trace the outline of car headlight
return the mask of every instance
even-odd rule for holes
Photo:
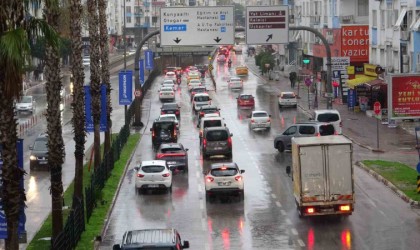
[[[30,157],[30,161],[31,159],[32,161],[37,159],[37,157],[33,155],[31,155]]]

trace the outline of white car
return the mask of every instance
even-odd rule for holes
[[[205,180],[206,199],[210,201],[214,196],[219,195],[237,195],[241,201],[244,197],[244,182],[242,174],[246,171],[244,170],[240,170],[237,164],[233,162],[228,163],[215,163],[211,165],[209,170],[203,172]]]
[[[193,108],[195,112],[199,111],[200,110],[202,106],[209,105],[211,104],[211,99],[207,93],[197,93],[199,94],[195,94],[193,98]]]
[[[271,127],[271,115],[270,115],[265,111],[253,111],[250,116],[249,128],[252,129],[260,128],[267,129],[269,130]]]
[[[35,100],[34,100],[33,96],[22,96],[18,101],[15,106],[18,113],[23,112],[28,112],[32,114],[34,114],[36,106]]]
[[[173,88],[171,87],[161,87],[161,89],[159,91],[159,98],[162,102],[165,101],[174,101],[175,99],[175,93]]]
[[[179,125],[179,120],[177,118],[175,114],[162,114],[162,116],[161,114],[157,120],[160,121],[174,121],[178,130],[179,130],[180,124]]]
[[[188,90],[191,91],[191,89],[197,87],[202,86],[202,84],[201,80],[197,79],[191,79],[188,84]]]
[[[175,84],[175,82],[173,80],[169,79],[164,79],[164,82],[163,80],[162,85],[165,84]]]
[[[232,77],[228,80],[229,88],[234,89],[242,89],[243,87],[243,80],[241,78],[237,77]]]
[[[150,189],[164,189],[169,192],[173,191],[172,190],[172,173],[167,164],[165,160],[153,160],[149,161],[142,161],[141,165],[134,168],[136,171],[136,175],[135,184],[138,194],[141,194],[143,190]]]
[[[175,84],[171,83],[163,83],[161,87],[163,88],[164,87],[169,87],[173,89],[175,91],[177,89]]]
[[[279,108],[281,108],[286,106],[297,107],[297,98],[294,92],[281,92],[278,96],[278,102]]]

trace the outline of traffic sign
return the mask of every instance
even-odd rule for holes
[[[141,95],[141,90],[140,89],[136,89],[135,92],[135,97],[140,97]]]
[[[380,102],[376,101],[374,104],[374,113],[377,115],[379,115],[381,111],[381,106]]]
[[[235,27],[234,18],[234,6],[218,6],[216,7],[202,7],[198,8],[190,7],[165,7],[160,9],[161,17],[160,24],[161,22],[160,32],[161,42],[161,46],[174,46],[197,45],[217,45],[234,44],[234,31]]]
[[[310,86],[312,84],[312,80],[310,78],[306,78],[304,82],[306,86]]]
[[[281,5],[277,6],[247,6],[246,9],[246,44],[285,44],[289,43],[289,29],[288,22],[289,24],[288,9],[289,7],[286,5]]]
[[[211,63],[208,67],[209,71],[212,71],[213,69],[213,65]]]

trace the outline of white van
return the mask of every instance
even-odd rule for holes
[[[199,133],[200,143],[201,145],[201,141],[203,134],[204,129],[210,127],[222,127],[226,126],[225,121],[224,123],[224,118],[220,117],[203,117],[200,121],[199,127],[200,129]]]
[[[334,125],[335,130],[338,134],[342,134],[342,120],[340,114],[337,110],[333,109],[329,110],[314,110],[310,119],[315,121],[322,122],[330,123]]]
[[[209,105],[211,104],[211,99],[207,93],[198,93],[194,95],[193,100],[193,108],[196,112],[200,110],[202,106]]]

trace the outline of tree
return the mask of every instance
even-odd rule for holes
[[[94,144],[93,148],[94,152],[94,167],[96,170],[99,166],[101,161],[100,142],[100,113],[101,109],[100,94],[100,72],[99,49],[98,19],[98,8],[97,0],[88,0],[87,2],[89,22],[89,29],[90,51],[90,67],[91,75],[90,80],[91,102],[93,120],[94,130]]]
[[[106,97],[107,103],[107,128],[105,132],[104,148],[104,152],[108,152],[110,148],[111,144],[111,115],[112,111],[111,100],[111,89],[109,67],[109,58],[108,35],[106,15],[106,0],[98,0],[99,22],[100,39],[101,59],[101,82],[107,86],[107,99]]]
[[[0,2],[0,98],[0,142],[3,146],[2,154],[3,158],[2,176],[3,182],[3,193],[2,200],[7,222],[7,229],[8,237],[5,241],[5,249],[19,249],[18,234],[18,223],[20,210],[22,209],[26,200],[26,196],[24,190],[20,188],[20,181],[25,173],[23,170],[18,167],[18,157],[16,148],[17,136],[17,132],[16,128],[17,122],[14,115],[14,100],[20,96],[22,87],[22,77],[25,65],[30,62],[30,41],[41,35],[45,37],[49,44],[58,45],[58,40],[54,30],[49,27],[45,20],[39,20],[29,15],[27,6],[31,3],[35,3],[39,4],[40,0],[9,0]]]
[[[61,115],[60,108],[61,98],[60,91],[62,88],[62,84],[60,74],[60,56],[59,47],[50,43],[46,43],[45,78],[46,76],[47,107],[47,111],[46,115],[47,121],[48,149],[48,164],[50,168],[51,182],[52,214],[52,238],[55,239],[63,229],[62,201],[63,197],[62,170],[62,165],[64,161],[65,154],[64,145],[62,134]],[[60,12],[58,4],[58,0],[45,0],[45,17],[49,25],[57,31],[59,30],[59,20]]]
[[[71,45],[71,69],[73,85],[73,101],[72,105],[73,111],[72,123],[74,131],[75,151],[74,150],[75,162],[74,195],[74,198],[83,199],[83,164],[86,138],[85,125],[85,115],[84,82],[84,68],[82,62],[82,54],[83,50],[81,33],[82,27],[82,18],[83,8],[81,4],[81,0],[71,0],[70,7],[70,15]]]

